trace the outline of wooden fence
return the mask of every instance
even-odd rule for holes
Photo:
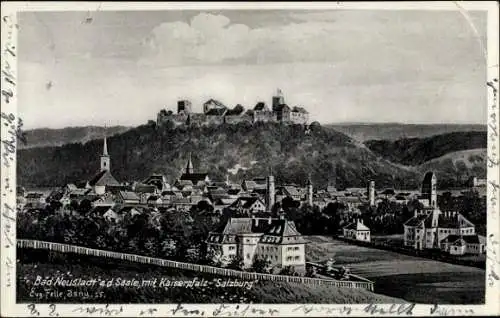
[[[317,286],[321,285],[348,288],[355,288],[366,289],[370,291],[374,290],[374,283],[365,279],[362,281],[344,281],[294,276],[268,274],[242,271],[197,264],[173,261],[163,259],[131,254],[101,250],[78,246],[44,241],[33,240],[17,239],[17,246],[20,248],[40,249],[64,253],[68,253],[117,259],[127,261],[180,269],[229,277],[238,278],[244,280],[257,280],[280,281],[291,283],[299,283]]]

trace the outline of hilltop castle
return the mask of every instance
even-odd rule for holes
[[[271,110],[262,100],[256,104],[253,109],[245,110],[245,108],[239,104],[231,109],[227,108],[224,104],[219,101],[211,99],[203,104],[203,113],[196,113],[192,112],[192,105],[190,101],[186,100],[180,100],[177,104],[177,113],[163,109],[157,114],[157,124],[161,125],[165,123],[170,122],[176,126],[185,125],[189,126],[194,125],[200,126],[213,124],[218,125],[225,123],[234,124],[242,122],[246,122],[251,124],[257,122],[277,122],[295,124],[307,124],[309,119],[309,114],[304,108],[296,106],[290,108],[286,103],[282,92],[279,88],[276,94],[272,98],[272,106]]]

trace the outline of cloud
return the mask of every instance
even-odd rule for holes
[[[417,15],[409,12],[388,11],[384,12],[359,10],[355,12],[338,11],[322,12],[290,13],[293,22],[257,27],[232,22],[227,16],[200,12],[188,22],[177,21],[160,24],[154,28],[144,43],[144,53],[139,61],[139,65],[163,66],[235,63],[240,64],[260,64],[301,62],[362,63],[375,70],[383,67],[404,69],[408,68],[415,69],[414,63],[422,60],[426,65],[436,61],[435,67],[454,64],[458,61],[476,62],[477,53],[480,49],[467,23],[460,14],[452,12],[435,12]],[[445,27],[439,25],[438,21],[445,23]],[[480,27],[479,35],[485,31]]]
[[[147,50],[145,58],[143,62],[147,59],[153,58],[153,63],[156,64],[159,62],[163,65],[178,65],[201,62],[212,63],[216,63],[227,59],[244,57],[253,49],[254,45],[251,40],[250,28],[243,24],[230,24],[230,20],[226,17],[222,15],[217,15],[201,13],[191,19],[190,23],[180,22],[181,21],[173,22],[163,23],[155,27],[145,42]]]

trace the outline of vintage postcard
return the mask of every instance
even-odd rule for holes
[[[498,71],[498,2],[264,3],[2,2],[1,155],[1,315],[11,317],[193,317],[470,316],[500,314],[500,214]]]

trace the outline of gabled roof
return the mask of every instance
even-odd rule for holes
[[[116,186],[120,185],[117,180],[113,177],[109,171],[110,170],[104,170],[99,172],[89,181],[89,185],[92,186],[103,186],[112,185]]]
[[[199,184],[197,183],[201,181],[205,181],[205,180],[208,175],[207,173],[192,173],[186,174],[188,173],[183,173],[180,178],[179,180],[181,184],[183,184],[182,181],[190,181],[192,182],[192,186],[193,185]]]
[[[350,230],[363,231],[369,231],[370,229],[362,223],[360,222],[352,222],[345,226],[344,229]]]
[[[225,116],[238,116],[244,113],[245,111],[246,110],[242,106],[238,104],[238,105],[234,106],[236,107],[232,109],[228,109],[225,113]],[[241,107],[238,107],[239,106]]]
[[[430,216],[428,215],[418,215],[418,216],[410,218],[409,220],[404,223],[404,225],[409,226],[418,227],[422,226],[424,221]]]
[[[120,191],[119,194],[120,198],[124,199],[122,200],[133,201],[139,201],[140,199],[138,195],[134,192],[128,191]]]
[[[134,192],[143,193],[153,193],[157,190],[157,186],[156,186],[152,184],[137,184],[134,189],[136,191]]]
[[[295,186],[287,185],[285,186],[282,187],[282,188],[285,192],[285,194],[292,196],[302,196],[303,194],[303,190]]]
[[[257,197],[241,197],[239,198],[231,204],[231,207],[236,208],[241,208],[239,207],[246,209],[250,208],[257,202],[259,202],[264,205],[264,203]]]
[[[266,102],[258,102],[255,106],[253,110],[258,111],[264,111],[268,110],[268,108],[266,104],[264,103]]]
[[[211,99],[207,100],[204,104],[204,105],[209,104],[213,104],[217,106],[218,107],[222,107],[226,108],[226,106],[221,102],[217,100],[213,99]]]
[[[264,234],[260,239],[260,243],[275,244],[280,244],[289,241],[293,239],[292,244],[302,244],[306,243],[302,235],[297,230],[294,222],[288,220],[282,219],[278,219],[273,222],[268,230]]]

